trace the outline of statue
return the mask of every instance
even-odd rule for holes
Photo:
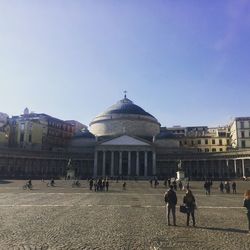
[[[69,158],[66,169],[68,170],[72,169],[72,167],[71,158]]]
[[[66,177],[65,178],[69,180],[72,179],[76,178],[75,177],[75,170],[72,164],[72,162],[71,158],[69,158],[66,169],[67,171]]]
[[[177,164],[178,170],[182,170],[182,161],[180,160],[176,162],[178,163]]]
[[[185,174],[182,168],[182,162],[183,161],[179,160],[177,162],[177,167],[178,169],[176,173],[177,177],[177,180],[180,181],[184,179],[185,178]]]

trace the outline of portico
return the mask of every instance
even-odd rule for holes
[[[103,142],[96,146],[95,152],[94,167],[94,176],[131,176],[142,177],[146,178],[148,176],[156,175],[156,167],[155,158],[156,160],[154,149],[150,143],[127,135],[123,135],[116,138]]]

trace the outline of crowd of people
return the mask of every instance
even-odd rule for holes
[[[192,224],[195,228],[196,224],[195,215],[195,210],[197,209],[196,200],[189,186],[186,189],[186,190],[185,194],[183,198],[183,203],[180,207],[180,212],[185,213],[186,215],[186,225],[189,226],[190,222],[190,214],[192,218]],[[174,188],[174,182],[170,183],[168,191],[164,193],[164,200],[166,204],[166,214],[167,222],[170,227],[171,224],[170,215],[172,214],[173,225],[176,226],[176,214],[177,196],[176,194],[177,188]],[[244,200],[243,205],[247,210],[248,230],[250,234],[250,190],[247,190],[244,195]],[[222,193],[225,189],[227,193],[230,193],[230,185],[229,181],[224,182],[226,183],[221,182],[219,187]],[[212,181],[205,181],[204,185],[205,191],[206,189],[206,194],[210,194],[211,188],[213,184]],[[236,182],[232,182],[232,189],[234,194],[236,194]]]
[[[179,190],[186,190],[185,194],[183,198],[183,203],[180,208],[180,211],[186,213],[186,225],[189,226],[190,222],[190,214],[192,219],[192,224],[195,228],[196,224],[195,215],[195,211],[197,207],[195,198],[192,192],[188,180],[184,185],[180,179],[177,183],[177,179],[165,179],[163,184],[170,189],[164,194],[164,200],[166,204],[166,214],[168,225],[171,225],[170,216],[172,213],[173,221],[173,225],[176,226],[176,216],[177,194],[176,196],[177,187],[179,187]],[[109,191],[109,181],[107,178],[103,178],[95,179],[91,178],[89,181],[89,189],[96,192],[103,191]],[[219,189],[222,194],[224,191],[229,194],[232,187],[233,194],[236,194],[236,183],[234,180],[231,185],[229,181],[222,182],[222,180],[219,185]],[[250,190],[247,190],[244,195],[244,201],[243,205],[247,210],[248,229],[250,234]],[[210,195],[213,184],[212,180],[206,180],[204,183],[205,194]],[[149,180],[150,186],[156,188],[160,183],[156,178]],[[32,189],[32,181],[33,180],[29,179],[26,184],[27,188]],[[55,181],[53,177],[49,182],[50,186],[55,186]],[[126,190],[127,183],[123,180],[122,189]]]

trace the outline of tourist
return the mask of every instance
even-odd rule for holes
[[[92,178],[91,178],[89,182],[89,189],[92,190],[94,182]]]
[[[236,183],[234,181],[232,184],[232,188],[233,194],[236,194]]]
[[[223,193],[224,193],[224,185],[222,181],[221,182],[219,188],[220,188],[220,192]]]
[[[97,192],[98,190],[98,184],[96,179],[95,178],[94,185],[94,191]]]
[[[157,178],[155,178],[154,183],[154,187],[155,189],[158,185],[159,184]]]
[[[152,188],[153,181],[154,180],[150,179],[150,185]]]
[[[190,214],[191,214],[194,228],[195,226],[195,220],[194,211],[196,207],[196,205],[194,195],[193,195],[191,190],[189,188],[186,193],[186,194],[183,199],[183,203],[186,205],[187,209],[187,220],[186,225],[189,226],[189,224]]]
[[[32,187],[32,180],[30,178],[27,183],[28,188],[31,189]]]
[[[247,212],[248,224],[248,230],[250,234],[250,190],[247,190],[244,195],[244,202],[243,206],[247,208]]]
[[[123,186],[123,190],[126,190],[126,182],[124,182],[122,188]]]
[[[178,186],[179,184],[179,190],[181,191],[183,189],[183,185],[180,179]]]
[[[106,189],[107,192],[109,189],[109,181],[107,179],[105,183]]]
[[[230,185],[229,181],[226,181],[225,183],[225,187],[226,193],[228,193],[229,195],[230,191]]]
[[[176,211],[177,197],[175,192],[173,188],[173,184],[172,186],[171,184],[169,190],[165,193],[164,198],[166,205],[166,209],[168,225],[170,226],[170,212],[172,212],[173,220],[173,225],[176,226]]]
[[[177,183],[175,179],[173,182],[173,187],[176,192],[177,190]]]
[[[205,181],[204,186],[205,191],[206,195],[210,195],[210,188],[211,190],[210,182],[209,181]]]
[[[168,182],[168,187],[170,187],[171,183],[171,179],[170,178],[166,181]]]
[[[50,184],[52,186],[56,185],[55,184],[54,178],[52,178]]]

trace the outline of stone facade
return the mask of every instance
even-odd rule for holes
[[[250,117],[238,117],[234,119],[230,126],[230,130],[232,143],[232,147],[237,149],[246,148],[250,148]]]
[[[0,173],[2,177],[21,178],[38,178],[65,177],[68,158],[72,159],[72,165],[76,176],[80,178],[97,177],[117,177],[145,179],[154,177],[163,178],[176,177],[177,163],[181,160],[185,176],[194,179],[215,179],[236,178],[250,176],[250,150],[242,149],[233,150],[230,146],[230,140],[228,128],[187,127],[182,127],[170,129],[160,127],[158,120],[125,97],[123,100],[112,106],[108,110],[94,118],[90,125],[90,131],[85,130],[74,133],[72,121],[65,122],[43,114],[30,114],[27,110],[21,118],[10,118],[9,142],[14,147],[6,147],[0,150]],[[250,129],[250,124],[247,119],[243,121],[238,119],[231,127],[231,132],[238,131],[233,134],[232,139],[236,138],[237,143],[242,139],[246,140]],[[34,147],[36,140],[41,147]],[[248,146],[247,140],[244,147]]]
[[[120,135],[126,133],[131,135],[152,137],[158,134],[160,129],[160,128],[159,124],[154,121],[142,116],[137,115],[128,115],[124,116],[112,116],[111,119],[105,119],[92,122],[90,126],[90,131],[97,136],[115,136]]]

